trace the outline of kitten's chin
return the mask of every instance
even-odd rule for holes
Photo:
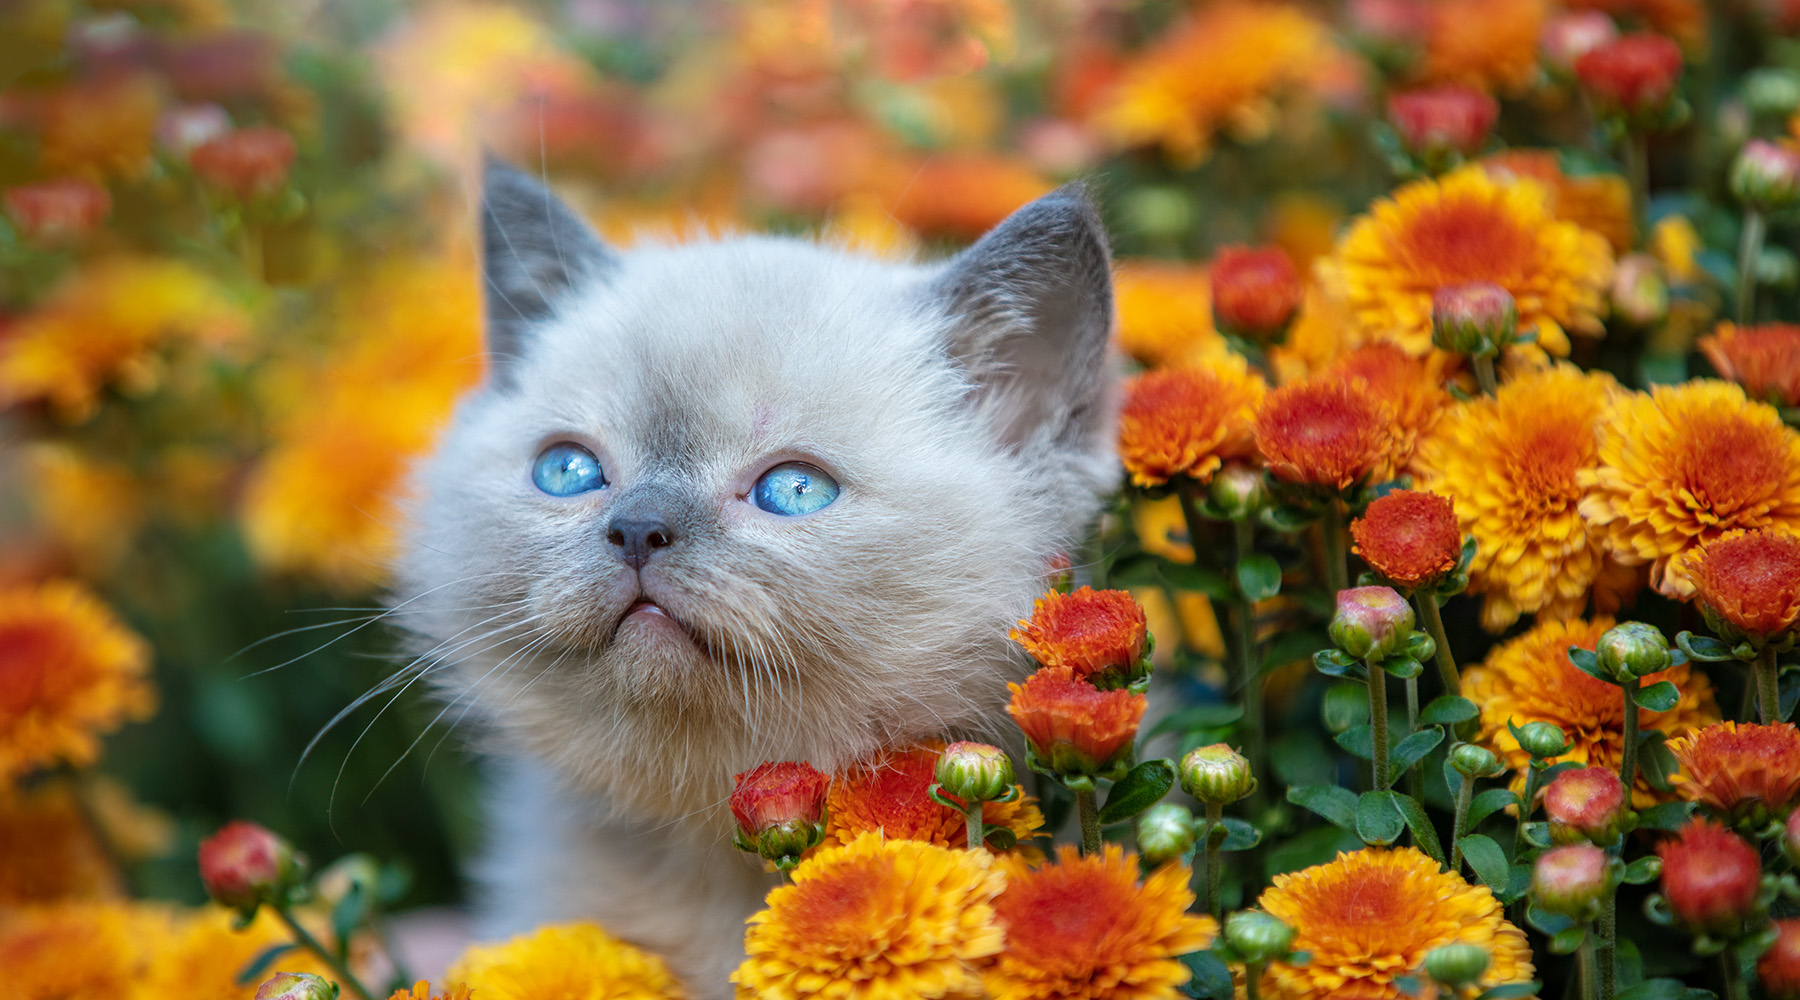
[[[673,697],[687,698],[704,688],[706,680],[719,674],[720,666],[710,651],[688,627],[662,607],[652,602],[640,600],[629,608],[619,621],[609,642],[606,658],[614,669],[621,671],[627,692],[634,698],[645,700],[662,700]]]

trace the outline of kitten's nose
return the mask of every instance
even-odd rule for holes
[[[638,519],[615,519],[610,523],[607,535],[609,541],[619,548],[621,558],[635,570],[641,570],[655,552],[671,545],[679,537],[674,529],[658,517]]]

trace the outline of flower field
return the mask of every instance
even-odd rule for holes
[[[280,4],[249,0],[14,0],[0,14],[0,999],[514,1000],[630,998],[1113,998],[1800,999],[1800,310],[1800,4],[1789,0],[553,0]],[[990,746],[940,732],[828,774],[806,761],[771,761],[740,774],[719,828],[769,874],[731,985],[686,983],[624,928],[566,922],[420,959],[421,914],[459,923],[482,830],[481,768],[457,730],[481,695],[424,692],[387,595],[408,473],[485,370],[476,210],[484,152],[541,174],[614,245],[752,231],[804,234],[891,259],[943,257],[1063,183],[1085,182],[1111,233],[1117,315],[1119,485],[1084,550],[1067,553],[1011,634],[1021,665]]]

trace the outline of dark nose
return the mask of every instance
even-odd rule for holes
[[[608,540],[620,550],[620,557],[635,570],[641,570],[655,552],[671,545],[678,537],[674,529],[660,518],[642,518],[638,519],[616,519],[611,522],[607,534]]]

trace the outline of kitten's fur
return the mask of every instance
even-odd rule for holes
[[[1076,545],[1117,476],[1111,448],[1110,267],[1105,233],[1084,193],[1067,187],[1030,204],[951,261],[920,265],[881,262],[791,239],[752,237],[615,252],[526,175],[492,165],[485,179],[483,222],[491,366],[488,384],[465,400],[436,454],[421,467],[397,593],[448,697],[474,704],[499,761],[486,882],[489,933],[514,933],[543,922],[587,917],[666,956],[698,997],[728,996],[727,975],[741,958],[743,923],[772,882],[729,844],[731,775],[764,760],[807,760],[828,771],[888,743],[953,732],[994,733],[1009,681],[1025,671],[1006,634],[1042,589],[1047,557]],[[843,487],[835,503],[797,519],[762,512],[744,499],[760,472],[794,458],[826,469]],[[532,461],[546,444],[577,441],[601,457],[610,485],[573,498],[550,497],[533,486]],[[613,518],[660,517],[676,538],[635,572],[607,536]],[[641,592],[668,612],[626,616]]]

